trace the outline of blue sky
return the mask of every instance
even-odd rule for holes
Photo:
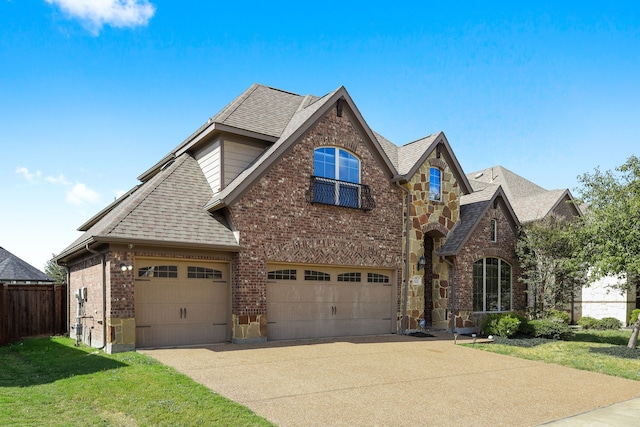
[[[183,2],[127,0],[0,0],[0,145],[2,149],[0,199],[0,245],[38,268],[78,237],[77,227],[137,182],[136,178],[254,82],[301,94],[323,95],[344,84],[371,128],[400,145],[441,130],[445,133],[466,173],[499,164],[548,189],[577,187],[577,176],[596,168],[613,169],[633,154],[640,155],[640,6],[635,2],[454,2],[364,3],[366,8],[353,2]]]

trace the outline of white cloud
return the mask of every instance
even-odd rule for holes
[[[122,196],[128,192],[124,190],[117,190],[115,194],[116,199],[120,198]]]
[[[18,167],[15,172],[15,173],[23,176],[27,181],[31,183],[35,183],[37,179],[41,176],[41,172],[37,171],[33,173],[30,172],[28,168],[24,167]]]
[[[71,17],[79,19],[89,30],[97,34],[104,24],[119,28],[124,27],[132,27],[146,25],[155,12],[156,7],[147,0],[45,0],[47,3],[55,5]]]
[[[93,190],[89,189],[85,184],[80,183],[76,183],[74,187],[68,192],[67,191],[66,201],[75,205],[91,204],[99,202],[100,198],[99,194]]]
[[[65,177],[61,172],[57,177],[52,176],[48,176],[44,179],[48,182],[55,184],[70,185],[71,183]]]

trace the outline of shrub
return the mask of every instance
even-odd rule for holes
[[[534,336],[534,331],[533,327],[530,323],[530,320],[524,315],[517,315],[518,319],[520,320],[520,324],[518,332],[519,332],[524,335]]]
[[[570,316],[568,312],[559,310],[549,310],[546,317],[548,319],[565,323],[565,324],[569,324],[570,322]]]
[[[578,321],[578,325],[586,329],[614,330],[621,328],[621,323],[618,319],[611,317],[606,317],[602,319],[597,319],[586,316],[588,317],[583,317]]]
[[[634,325],[636,322],[640,314],[640,309],[634,309],[631,314],[631,319],[630,317],[629,325]]]
[[[612,317],[606,317],[602,319],[601,319],[596,322],[595,329],[611,330],[615,330],[620,329],[621,325],[621,321],[617,319]]]
[[[491,335],[497,335],[507,339],[517,333],[521,322],[513,313],[497,313],[486,315],[481,322],[481,329],[484,334]]]
[[[544,338],[560,340],[569,340],[572,335],[572,331],[567,324],[547,319],[541,319],[529,321],[529,325],[533,328],[533,336],[537,338]]]
[[[578,325],[585,329],[595,329],[596,324],[598,320],[592,317],[586,316],[585,317],[581,317],[578,321]]]

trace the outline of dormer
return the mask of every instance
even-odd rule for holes
[[[269,142],[251,139],[229,134],[220,134],[212,140],[194,151],[193,154],[201,168],[214,194],[222,190],[261,155],[270,144]]]

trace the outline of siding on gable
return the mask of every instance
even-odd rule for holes
[[[224,142],[224,186],[228,185],[234,179],[244,170],[264,151],[264,147],[246,143],[242,143],[226,140]]]
[[[221,190],[221,145],[219,140],[216,141],[208,145],[195,153],[195,158],[200,166],[213,192],[216,193]]]

